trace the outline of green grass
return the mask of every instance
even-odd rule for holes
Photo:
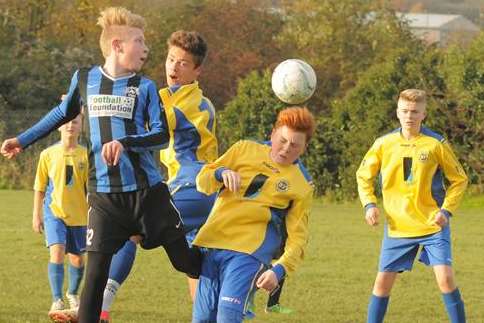
[[[376,272],[382,228],[369,228],[363,221],[361,208],[355,203],[324,205],[317,201],[311,219],[311,235],[305,261],[295,276],[288,279],[282,297],[283,304],[294,309],[297,313],[286,316],[264,313],[263,308],[267,297],[265,293],[259,291],[256,301],[256,318],[253,323],[272,322],[365,322],[367,303]],[[32,193],[27,191],[0,191],[0,322],[47,322],[46,314],[51,302],[47,276],[48,253],[42,236],[31,231]],[[185,277],[170,268],[163,250],[145,251],[140,249],[131,275],[120,291],[112,310],[113,321],[117,323],[126,322],[190,322],[191,310]],[[484,259],[483,255],[484,245],[483,233],[484,225],[484,197],[474,197],[466,200],[452,222],[454,257],[456,276],[466,304],[468,322],[484,322],[483,287]],[[401,274],[394,288],[386,320],[391,323],[402,323],[415,322],[436,323],[447,322],[446,313],[431,270],[416,262],[413,272]]]

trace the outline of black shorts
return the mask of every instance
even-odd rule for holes
[[[145,250],[168,244],[173,241],[184,237],[184,229],[180,215],[173,202],[167,186],[164,182],[149,188],[131,192],[113,193],[88,193],[88,200],[89,210],[87,227],[86,246],[87,251],[94,251],[106,253],[116,253],[132,235],[142,235],[143,239],[140,244]]]

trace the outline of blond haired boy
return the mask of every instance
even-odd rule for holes
[[[82,114],[60,127],[61,141],[47,148],[41,152],[36,173],[34,188],[34,203],[32,225],[34,232],[45,234],[45,239],[49,252],[48,275],[53,301],[48,316],[54,320],[66,320],[77,317],[77,312],[79,304],[78,292],[84,270],[84,262],[83,255],[85,251],[86,241],[87,206],[85,189],[87,182],[88,173],[87,152],[86,148],[78,144],[78,138],[81,130],[82,120]],[[64,258],[67,253],[69,260],[68,268],[69,278],[69,285],[66,297],[69,302],[70,310],[66,312],[62,294],[64,277]]]
[[[168,173],[167,182],[175,205],[180,212],[184,224],[187,241],[191,244],[198,230],[205,222],[212,207],[216,194],[206,195],[197,191],[195,181],[197,174],[205,163],[214,161],[218,156],[217,139],[215,135],[216,122],[215,109],[210,100],[206,98],[197,80],[203,68],[203,63],[207,54],[207,43],[199,32],[179,30],[172,33],[167,41],[168,51],[165,63],[167,86],[159,91],[166,114],[170,138],[168,147],[160,152],[160,160],[167,169]],[[110,322],[110,317],[109,311],[118,290],[128,276],[134,262],[137,247],[133,241],[128,241],[113,257],[107,286],[105,290],[101,316],[101,323]],[[189,278],[190,293],[193,300],[196,289],[196,280]]]
[[[89,212],[86,241],[88,256],[85,285],[81,297],[78,320],[82,323],[98,322],[100,314],[103,294],[112,256],[131,236],[140,236],[142,248],[148,249],[163,246],[175,268],[196,277],[200,269],[200,252],[189,249],[185,239],[183,226],[178,212],[172,202],[168,188],[163,182],[152,153],[167,146],[169,138],[164,111],[161,107],[155,82],[137,74],[146,60],[149,51],[144,38],[145,22],[143,18],[122,7],[111,7],[102,12],[98,22],[102,29],[100,44],[105,60],[104,65],[79,70],[74,73],[66,99],[38,123],[17,137],[6,140],[0,149],[3,155],[10,158],[60,125],[69,121],[79,114],[81,103],[86,107],[85,133],[88,138],[89,164],[88,196]]]
[[[467,176],[446,140],[440,135],[422,126],[422,122],[426,116],[426,92],[416,89],[408,89],[401,92],[398,100],[397,114],[401,127],[388,134],[377,139],[365,156],[356,174],[360,199],[366,211],[365,218],[370,226],[378,225],[380,212],[376,205],[377,200],[374,190],[374,179],[379,173],[387,223],[381,249],[379,269],[374,285],[373,292],[368,309],[368,323],[383,322],[389,299],[390,293],[398,273],[411,270],[417,252],[421,248],[419,260],[425,264],[432,267],[451,322],[456,323],[465,323],[464,304],[456,285],[452,268],[450,229],[450,216],[455,213],[467,185]],[[444,177],[449,181],[448,188],[444,184]]]

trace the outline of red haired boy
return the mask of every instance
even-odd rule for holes
[[[308,219],[311,208],[313,189],[309,176],[299,160],[314,132],[315,126],[314,117],[306,108],[292,107],[280,112],[271,135],[271,140],[268,144],[245,140],[237,142],[227,152],[214,162],[204,166],[197,177],[197,187],[199,191],[208,194],[219,192],[217,199],[206,223],[200,230],[193,244],[201,247],[204,254],[201,274],[194,305],[192,322],[242,322],[247,312],[248,300],[258,287],[271,292],[276,289],[280,280],[287,274],[291,274],[302,260],[308,234]],[[284,234],[288,234],[282,256],[271,267],[271,261],[280,249]]]

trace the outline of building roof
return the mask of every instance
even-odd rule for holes
[[[410,28],[418,28],[439,29],[446,25],[453,23],[457,21],[462,21],[469,28],[465,28],[472,30],[479,31],[479,28],[469,20],[461,15],[442,14],[422,13],[397,13],[396,16],[408,22]]]

